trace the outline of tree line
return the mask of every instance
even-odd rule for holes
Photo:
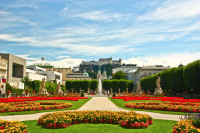
[[[111,87],[113,92],[118,92],[120,88],[120,92],[126,92],[126,88],[128,88],[128,92],[132,92],[133,90],[134,85],[132,80],[126,80],[122,79],[118,80],[116,79],[112,79],[114,80],[103,80],[102,83],[103,89],[107,90],[111,90]]]
[[[92,90],[95,91],[98,87],[98,81],[96,80],[66,80],[65,84],[66,90],[69,90],[67,91],[71,92],[73,88],[73,91],[78,92],[80,92],[80,89],[85,92],[89,91],[88,90],[89,87],[91,91]]]
[[[151,92],[155,90],[156,86],[156,81],[158,77],[157,77],[158,75],[161,79],[161,87],[164,91],[165,92],[179,93],[183,92],[194,93],[200,93],[200,60],[198,60],[188,64],[185,66],[181,66],[168,69],[153,75],[144,78],[140,81],[142,89],[147,91],[147,90],[151,91]]]

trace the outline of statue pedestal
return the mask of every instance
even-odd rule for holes
[[[160,88],[156,88],[153,95],[155,96],[159,96],[163,95],[163,90]]]
[[[38,94],[40,96],[49,96],[49,94],[46,89],[43,89],[39,91]]]
[[[136,89],[135,95],[139,95],[139,96],[143,94],[145,92],[141,89]]]
[[[9,99],[11,97],[11,93],[8,93],[7,96]]]
[[[56,90],[58,91],[57,94],[59,96],[63,96],[63,91],[60,89]]]
[[[29,97],[29,93],[26,93],[26,97]]]

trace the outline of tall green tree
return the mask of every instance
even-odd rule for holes
[[[23,82],[26,89],[27,89],[31,87],[31,83],[32,83],[31,79],[30,79],[26,76],[21,80],[22,84]]]
[[[193,89],[195,91],[193,92],[198,92],[199,94],[200,90],[200,60],[199,60],[192,62],[185,66],[185,68],[183,72],[184,77],[184,81],[186,86],[189,90]]]
[[[119,71],[117,72],[112,75],[112,79],[125,79],[125,73],[121,71]]]
[[[97,90],[98,86],[98,81],[96,80],[91,80],[90,85],[90,90],[94,90],[93,91]]]

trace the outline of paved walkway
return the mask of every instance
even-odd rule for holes
[[[78,111],[87,110],[101,110],[118,111],[129,111],[122,108],[119,108],[114,104],[106,97],[94,97],[84,105],[81,108],[77,109]],[[49,112],[45,112],[43,113],[32,114],[22,115],[16,115],[4,116],[0,116],[0,119],[7,120],[17,120],[21,121],[34,120],[38,120],[38,119],[41,115],[47,113],[51,113]],[[159,119],[170,120],[179,121],[179,119],[181,115],[177,115],[163,114],[150,112],[140,111],[135,111],[138,113],[145,113],[151,116],[155,119]]]

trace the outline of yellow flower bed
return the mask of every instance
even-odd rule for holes
[[[44,110],[59,109],[71,107],[73,105],[70,103],[64,103],[48,102],[16,102],[14,103],[0,103],[0,113],[9,112],[14,112],[29,111]],[[48,106],[43,106],[45,105],[50,105]]]
[[[22,122],[16,121],[10,121],[0,120],[0,132],[3,133],[27,133],[27,129],[28,129],[26,125],[25,126]]]
[[[200,133],[200,129],[193,126],[192,121],[193,120],[182,120],[178,122],[174,125],[173,126],[173,133]]]
[[[65,111],[67,112],[62,112],[48,113],[41,116],[38,121],[38,124],[44,126],[42,127],[51,128],[64,128],[70,126],[71,124],[88,123],[103,123],[118,124],[123,127],[126,128],[146,128],[150,125],[152,124],[152,117],[151,117],[148,115],[144,114],[140,114],[132,111],[128,112],[124,111]]]

